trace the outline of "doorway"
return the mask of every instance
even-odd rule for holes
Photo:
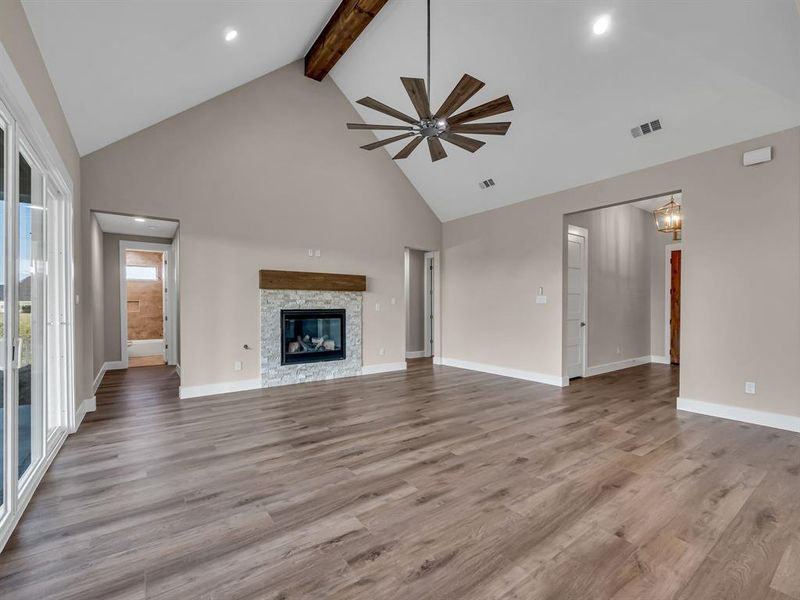
[[[173,340],[178,336],[175,330],[175,272],[172,245],[165,244],[120,240],[120,333],[122,361],[126,367],[162,366],[166,364],[175,364]]]
[[[588,269],[588,229],[569,224],[567,239],[567,299],[566,322],[566,366],[568,378],[582,377],[586,376],[587,346],[586,325],[587,321]]]
[[[437,283],[437,252],[406,248],[405,253],[405,272],[406,356],[407,361],[418,361],[412,364],[432,364],[434,355],[434,349],[437,342],[436,311]]]

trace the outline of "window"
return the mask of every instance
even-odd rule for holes
[[[158,279],[157,267],[153,266],[136,266],[126,265],[126,279],[130,280],[134,280],[157,281]]]

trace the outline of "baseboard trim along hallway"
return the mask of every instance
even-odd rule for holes
[[[800,417],[762,411],[683,398],[679,397],[677,401],[677,409],[683,411],[768,427],[794,432],[800,432]]]

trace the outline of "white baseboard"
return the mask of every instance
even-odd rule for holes
[[[74,433],[77,431],[85,416],[89,412],[94,412],[96,409],[96,398],[94,396],[81,402],[75,413],[75,428],[69,433]]]
[[[670,356],[655,355],[651,355],[650,362],[658,364],[671,364]]]
[[[733,406],[688,399],[678,397],[677,402],[678,410],[758,425],[795,432],[800,432],[800,417]]]
[[[651,363],[651,356],[648,355],[620,361],[587,367],[586,372],[587,377],[603,374],[640,365]]]
[[[424,349],[419,351],[407,351],[406,354],[406,358],[408,359],[421,358],[425,357],[425,353]]]
[[[104,363],[101,367],[98,373],[95,377],[93,383],[92,390],[93,394],[95,394],[107,370],[107,363]]]
[[[186,399],[227,393],[254,390],[262,387],[261,378],[251,379],[209,384],[190,386],[179,386],[179,395],[180,399]]]
[[[442,358],[439,356],[434,355],[433,358],[433,364],[438,365],[442,365],[443,363]]]
[[[361,375],[370,375],[389,372],[406,370],[407,366],[405,362],[401,362],[387,363],[367,365],[362,366]]]
[[[498,375],[552,385],[562,387],[568,385],[568,378],[559,376],[539,373],[531,371],[516,369],[493,365],[444,357],[442,357],[439,364]]]
[[[122,361],[105,361],[101,367],[93,382],[93,395],[99,387],[106,372],[110,370],[121,370],[127,368]]]

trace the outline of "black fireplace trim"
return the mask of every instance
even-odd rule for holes
[[[281,351],[281,365],[305,364],[319,362],[341,361],[346,359],[346,309],[281,309],[280,323]],[[286,319],[297,318],[311,319],[318,318],[330,318],[339,317],[341,324],[341,349],[327,353],[299,354],[297,360],[287,360],[285,333],[285,327]]]

